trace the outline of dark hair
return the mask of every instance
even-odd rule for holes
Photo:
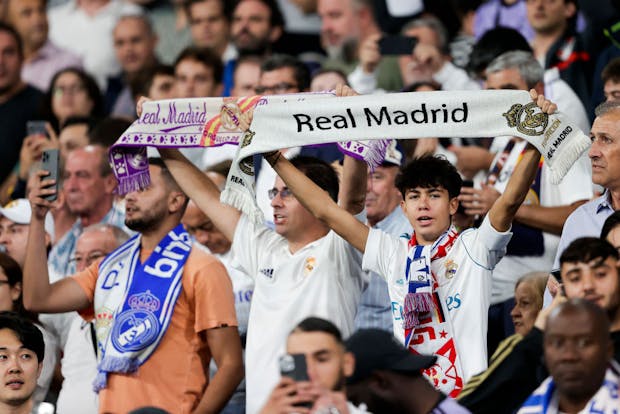
[[[17,52],[21,59],[24,59],[23,43],[21,38],[19,34],[15,28],[11,25],[0,20],[0,31],[8,34],[13,37],[17,47]]]
[[[105,117],[94,125],[89,132],[89,140],[92,145],[99,145],[108,150],[116,141],[130,126],[132,122],[125,118],[113,117]]]
[[[157,64],[153,66],[140,71],[130,83],[131,92],[134,97],[144,96],[148,96],[149,91],[153,84],[153,82],[156,76],[161,75],[174,77],[174,66],[163,64]]]
[[[278,3],[276,0],[258,0],[266,6],[270,11],[270,23],[269,21],[271,27],[284,27],[284,23],[285,24],[283,15]],[[243,1],[236,1],[235,8],[239,5]]]
[[[582,263],[587,263],[593,260],[598,259],[605,260],[610,257],[614,259],[619,259],[619,253],[610,243],[603,239],[592,237],[582,237],[584,238],[579,238],[570,243],[566,249],[562,253],[559,260],[560,264],[581,262]]]
[[[615,83],[620,82],[620,57],[616,57],[608,62],[604,68],[601,73],[601,77],[603,84],[610,80]]]
[[[292,56],[284,54],[273,54],[263,61],[261,65],[261,73],[272,71],[284,68],[291,68],[294,73],[294,77],[299,90],[303,91],[308,89],[310,84],[310,73],[308,67],[300,60]]]
[[[526,39],[515,29],[500,26],[487,31],[477,42],[472,49],[467,69],[471,77],[476,78],[484,76],[484,72],[489,64],[497,57],[508,51],[520,50],[529,52],[533,52]]]
[[[406,165],[396,179],[395,184],[404,198],[407,191],[419,187],[423,188],[442,187],[447,190],[450,198],[453,198],[459,195],[462,187],[462,179],[455,167],[443,157],[426,154],[414,159]]]
[[[616,227],[620,225],[620,211],[616,211],[610,215],[605,221],[602,228],[600,236],[601,239],[606,239],[609,233]]]
[[[296,156],[289,161],[312,181],[322,189],[328,192],[328,193],[333,200],[337,202],[338,199],[339,185],[338,177],[333,167],[326,162],[318,158],[306,156]]]
[[[215,52],[210,49],[191,46],[182,50],[176,59],[173,65],[175,69],[183,60],[191,60],[199,62],[211,69],[213,78],[215,83],[221,83],[223,75],[223,64],[220,57]]]
[[[19,265],[12,257],[5,253],[0,253],[0,267],[7,277],[9,286],[12,288],[17,284],[22,282],[23,275],[21,269]],[[21,311],[23,310],[21,298],[21,294],[17,300],[13,301],[13,310],[17,311]]]
[[[233,12],[238,2],[237,0],[219,0],[220,5],[222,10],[222,14],[229,24],[232,20]],[[191,6],[195,4],[204,2],[209,0],[184,0],[183,7],[191,23],[192,16],[191,18]]]
[[[339,344],[343,344],[342,336],[340,330],[331,322],[325,319],[317,317],[308,317],[303,320],[293,329],[292,333],[297,332],[320,332],[328,334],[334,337],[334,338]]]
[[[60,124],[60,130],[70,126],[77,125],[83,125],[83,124],[87,125],[87,130],[89,134],[96,123],[95,118],[88,116],[69,116],[61,126]]]
[[[189,201],[189,197],[187,197],[172,175],[164,162],[161,158],[149,157],[148,160],[149,165],[156,166],[160,168],[162,177],[170,190],[175,191],[182,193],[185,197],[185,202],[182,211],[184,211]]]
[[[15,312],[9,311],[2,311],[0,314],[0,329],[9,329],[14,333],[22,344],[23,348],[27,349],[35,353],[37,357],[38,363],[42,363],[45,355],[45,346],[42,332],[29,320]]]
[[[58,78],[65,73],[70,73],[75,74],[83,85],[89,98],[93,103],[93,107],[89,115],[96,118],[102,117],[105,113],[105,109],[102,94],[94,78],[82,69],[77,67],[71,67],[62,69],[55,73],[50,82],[50,85],[44,97],[43,103],[45,111],[48,111],[48,117],[54,128],[58,131],[59,121],[53,112],[52,105],[52,100],[54,93],[54,87]]]

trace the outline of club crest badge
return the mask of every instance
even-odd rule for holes
[[[523,134],[530,136],[539,136],[543,134],[547,127],[549,116],[541,111],[541,110],[533,101],[525,105],[519,104],[514,104],[507,112],[502,114],[507,120],[509,126],[516,129]]]
[[[445,268],[445,276],[447,279],[451,279],[455,276],[458,269],[458,264],[456,263],[451,259],[450,259],[446,261]]]
[[[160,324],[154,313],[160,308],[161,304],[159,299],[153,295],[148,291],[132,295],[128,300],[128,304],[131,309],[126,310],[118,315],[112,329],[111,338],[114,346],[119,352],[138,351],[147,347],[155,341],[160,330]]]
[[[305,259],[304,272],[304,277],[307,277],[313,270],[316,266],[316,258],[314,257],[309,257]]]
[[[239,167],[244,174],[251,176],[255,175],[254,174],[253,160],[252,157],[246,157],[239,162]],[[242,148],[250,145],[255,134],[254,132],[248,129],[244,134],[241,144]]]

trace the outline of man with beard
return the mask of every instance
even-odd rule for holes
[[[302,404],[311,405],[313,412],[337,412],[343,414],[352,414],[364,412],[346,400],[345,389],[345,378],[353,373],[355,362],[352,354],[346,351],[341,334],[337,327],[325,319],[314,317],[309,317],[300,322],[289,335],[287,341],[286,351],[289,355],[302,354],[306,361],[308,381],[296,381],[287,376],[283,376],[272,392],[266,404],[261,411],[261,414],[305,413],[311,411]]]
[[[148,405],[178,413],[219,412],[243,377],[243,366],[230,280],[223,265],[212,256],[199,249],[192,248],[189,235],[180,223],[188,200],[176,183],[161,160],[153,159],[150,164],[151,183],[148,188],[126,194],[126,226],[140,233],[102,259],[73,276],[50,285],[47,272],[43,234],[43,218],[52,204],[43,198],[56,190],[47,188],[53,181],[45,178],[47,171],[40,171],[35,175],[30,198],[33,214],[24,274],[24,303],[30,309],[42,312],[63,312],[79,310],[84,318],[94,317],[98,352],[98,373],[94,384],[99,393],[99,412],[125,412]],[[208,362],[212,356],[220,370],[208,381]]]

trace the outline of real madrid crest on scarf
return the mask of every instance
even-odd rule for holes
[[[191,242],[189,234],[179,225],[165,236],[144,263],[140,263],[140,236],[134,237],[110,254],[99,266],[99,273],[95,293],[95,312],[97,316],[96,327],[100,359],[94,387],[97,392],[106,386],[108,373],[113,372],[126,373],[135,372],[139,367],[155,350],[166,331],[182,286],[181,278],[184,265],[191,250]],[[99,319],[100,314],[104,320]]]

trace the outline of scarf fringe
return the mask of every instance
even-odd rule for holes
[[[150,185],[150,177],[148,169],[145,171],[143,171],[128,177],[117,177],[118,181],[118,184],[115,190],[115,194],[126,194],[130,192],[137,191]]]
[[[548,163],[546,164],[550,171],[550,179],[553,184],[559,184],[572,166],[575,160],[579,158],[591,145],[591,142],[589,138],[583,134],[574,134],[577,136],[571,137],[570,141],[562,143],[562,156],[560,157],[556,156],[552,164]],[[547,156],[547,152],[542,152],[543,156]]]
[[[93,383],[93,390],[98,393],[102,389],[106,388],[107,382],[108,372],[133,373],[137,371],[140,365],[140,361],[134,358],[104,357],[104,359],[100,361],[98,368],[98,372]]]
[[[246,214],[253,223],[264,223],[264,217],[262,211],[257,206],[253,200],[248,198],[246,192],[236,187],[230,186],[226,186],[220,195],[220,201],[224,204],[230,205]]]
[[[403,307],[404,329],[413,329],[419,325],[419,321],[418,314],[430,312],[434,307],[433,299],[431,294],[427,292],[411,292],[406,294],[404,301]]]

